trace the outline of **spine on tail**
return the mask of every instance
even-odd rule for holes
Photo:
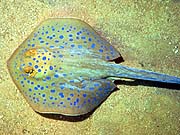
[[[120,65],[116,65],[115,64],[111,65],[115,68],[115,71],[114,76],[122,78],[137,79],[144,80],[155,81],[160,82],[171,83],[180,84],[180,78],[173,76],[168,75],[155,72],[153,72],[148,70],[144,70],[133,68],[128,67]]]

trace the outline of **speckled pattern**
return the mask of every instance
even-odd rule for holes
[[[137,79],[166,82],[175,83],[180,83],[180,78],[175,77],[144,70],[139,70],[134,68],[130,68],[109,62],[121,56],[118,51],[105,40],[98,35],[88,24],[80,20],[71,18],[61,18],[57,19],[53,18],[54,19],[49,19],[40,24],[24,42],[20,46],[11,57],[8,62],[8,68],[15,83],[34,110],[41,113],[53,113],[74,116],[85,114],[90,112],[96,108],[111,92],[116,87],[111,77],[119,77]]]
[[[79,115],[87,113],[92,110],[104,100],[115,87],[115,85],[109,80],[104,79],[108,74],[107,70],[102,70],[106,60],[106,61],[114,59],[120,56],[118,52],[107,42],[103,39],[88,25],[82,21],[75,19],[50,19],[45,21],[30,35],[26,41],[22,43],[15,53],[10,59],[8,63],[9,69],[16,84],[27,100],[36,111],[44,113],[49,112],[54,113],[58,113],[66,115]],[[100,64],[101,60],[104,62]]]

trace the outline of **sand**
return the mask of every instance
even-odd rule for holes
[[[44,134],[51,135],[176,135],[180,134],[180,92],[169,88],[161,88],[153,86],[146,82],[142,82],[118,85],[119,90],[113,92],[101,106],[90,116],[86,119],[78,122],[73,122],[46,118],[33,111],[14,84],[7,70],[6,61],[14,51],[27,37],[40,22],[51,17],[72,17],[79,18],[90,24],[97,31],[118,49],[126,61],[122,64],[134,67],[156,71],[172,75],[180,76],[180,40],[179,36],[180,30],[180,2],[177,0],[154,0],[148,1],[142,0],[138,1],[132,0],[71,0],[67,1],[63,0],[1,0],[0,3],[0,134],[5,135],[19,135],[23,134],[30,135],[40,135]]]

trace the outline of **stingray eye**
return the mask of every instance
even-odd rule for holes
[[[35,71],[33,67],[27,66],[28,67],[24,67],[24,72],[28,74],[29,74],[30,78],[31,77],[35,76],[37,72]]]
[[[31,50],[27,50],[24,54],[26,57],[33,56],[37,54],[37,50],[35,49],[29,49]]]

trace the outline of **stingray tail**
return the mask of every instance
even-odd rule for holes
[[[144,70],[133,68],[128,67],[120,65],[116,65],[114,64],[110,66],[115,68],[115,72],[113,76],[122,78],[135,79],[145,80],[161,82],[168,83],[180,84],[180,78],[173,76],[168,75],[155,72],[150,71],[148,70]]]

